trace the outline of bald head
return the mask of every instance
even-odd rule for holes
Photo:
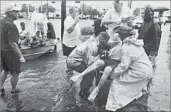
[[[72,14],[75,12],[75,7],[71,7],[69,10],[69,13]]]
[[[69,10],[69,13],[74,19],[77,15],[78,9],[76,7],[72,6]]]

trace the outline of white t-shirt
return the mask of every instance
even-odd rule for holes
[[[114,8],[110,9],[106,12],[106,13],[103,19],[101,20],[104,21],[109,20],[113,20],[114,23],[113,24],[109,24],[108,26],[109,30],[113,30],[113,29],[115,26],[116,25],[120,23],[121,21],[121,15],[120,15],[116,12]]]
[[[63,44],[64,44],[69,47],[75,47],[77,45],[78,41],[78,39],[81,34],[79,23],[77,23],[73,31],[74,32],[68,33],[67,30],[75,21],[70,15],[68,16],[67,16],[64,22],[64,31],[63,40]]]

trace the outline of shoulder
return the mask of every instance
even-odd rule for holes
[[[83,43],[78,46],[77,47],[76,49],[80,51],[85,51],[88,47],[88,46],[87,42],[85,42]]]
[[[69,15],[68,15],[65,20],[67,21],[72,20],[74,19]]]
[[[115,9],[110,9],[106,12],[105,16],[108,15],[109,15],[113,14],[114,10]]]
[[[121,53],[124,54],[130,54],[130,53],[132,50],[132,46],[125,44],[123,44],[121,49]]]

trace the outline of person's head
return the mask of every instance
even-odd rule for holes
[[[12,4],[7,4],[9,5],[5,6],[5,12],[7,16],[8,17],[9,17],[13,20],[17,20],[19,17],[19,12],[20,10],[16,5]]]
[[[20,24],[22,30],[25,30],[25,24],[26,23],[22,22]]]
[[[101,27],[101,20],[103,19],[96,19],[94,22],[94,33],[96,37],[100,34],[100,32],[106,31],[106,28],[103,24]]]
[[[102,49],[109,50],[110,48],[110,44],[109,46],[108,42],[110,38],[110,37],[107,32],[102,32],[98,35],[97,39],[98,37],[99,43],[99,48]]]
[[[37,31],[36,34],[37,37],[41,36],[40,35],[40,31]]]
[[[48,30],[54,29],[53,28],[53,26],[51,22],[48,22],[47,24]]]
[[[114,8],[116,12],[121,13],[122,11],[122,3],[121,5],[120,0],[114,0]]]
[[[130,36],[135,35],[135,31],[131,28],[127,26],[123,25],[120,25],[116,26],[113,30],[114,32],[119,34],[119,37],[121,40],[122,41],[126,38]]]
[[[78,14],[78,9],[77,8],[73,6],[73,8],[72,6],[69,10],[69,14],[72,16],[70,17],[76,18]]]
[[[153,20],[154,11],[152,10],[151,6],[147,6],[144,8],[144,12],[143,10],[141,14],[142,14],[142,17],[145,22],[149,22],[149,21]]]

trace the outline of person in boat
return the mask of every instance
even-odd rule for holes
[[[25,62],[25,60],[19,48],[18,43],[19,38],[19,34],[18,30],[16,26],[13,22],[13,21],[18,19],[18,12],[20,11],[17,6],[16,6],[13,4],[7,4],[9,5],[5,6],[5,11],[6,17],[1,20],[1,38],[1,57],[2,67],[3,69],[0,76],[0,91],[1,95],[4,95],[5,93],[4,84],[8,74],[12,75],[10,80],[12,88],[11,92],[12,94],[20,92],[19,91],[19,89],[17,87],[17,85],[19,77],[19,73],[21,72],[20,67],[20,62]]]
[[[96,59],[95,56],[97,56],[100,52],[100,51],[104,50],[108,50],[109,49],[109,45],[107,43],[110,37],[109,36],[106,32],[101,32],[96,39],[96,41],[89,42],[87,41],[77,46],[70,54],[67,59],[67,65],[74,70],[80,73],[84,71],[92,62],[92,61]],[[92,84],[92,82],[94,78],[95,72],[93,71],[84,76],[80,84],[81,89],[79,93],[79,94],[82,98],[87,99],[89,95],[89,90]]]
[[[21,29],[19,31],[19,44],[22,45],[26,45],[30,46],[30,43],[31,39],[28,31],[25,26],[25,23],[23,22],[20,23]]]
[[[54,29],[54,28],[51,22],[48,22],[47,25],[48,28],[47,33],[47,39],[56,39],[56,35]]]
[[[38,31],[37,30],[36,35],[32,36],[32,38],[30,42],[31,46],[33,46],[44,45],[45,43],[46,38],[43,31]]]
[[[108,111],[115,111],[125,106],[131,102],[135,99],[137,99],[141,97],[143,93],[142,90],[147,87],[149,80],[152,76],[152,65],[143,47],[143,40],[139,39],[137,39],[133,33],[130,33],[134,31],[133,30],[126,26],[119,26],[114,29],[115,32],[119,34],[119,38],[120,38],[122,42],[121,53],[121,61],[117,67],[113,70],[110,76],[113,80],[110,86],[107,102],[105,108]],[[98,86],[94,91],[98,92]]]

